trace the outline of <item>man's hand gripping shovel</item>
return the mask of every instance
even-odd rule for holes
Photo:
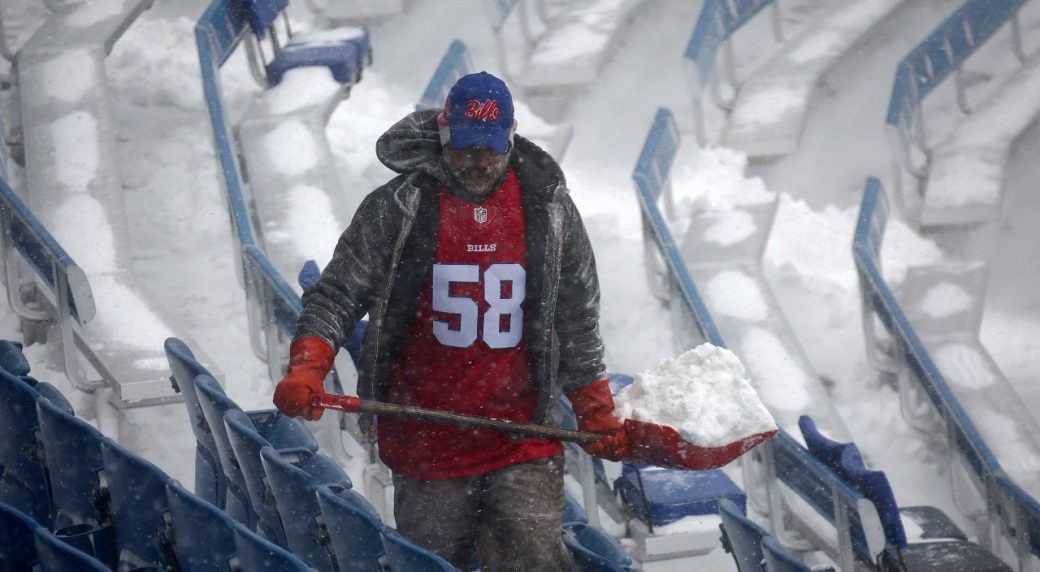
[[[629,454],[625,459],[629,461],[679,469],[705,470],[726,465],[754,447],[776,434],[776,430],[751,435],[723,446],[705,447],[683,440],[678,432],[670,426],[625,418],[624,428],[629,444]],[[367,413],[385,416],[400,416],[472,427],[485,428],[540,438],[587,444],[603,438],[605,434],[572,430],[535,424],[515,422],[361,399],[356,396],[328,394],[312,395],[312,406],[352,413]]]

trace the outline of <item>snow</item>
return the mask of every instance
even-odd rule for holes
[[[717,274],[710,279],[705,289],[704,295],[709,306],[714,314],[719,314],[750,321],[761,321],[768,318],[769,309],[757,284],[753,279],[741,272],[733,270],[725,270]]]
[[[303,122],[293,119],[288,119],[275,127],[265,136],[263,144],[266,157],[275,167],[279,171],[287,176],[299,175],[316,165],[319,158],[318,147],[318,142],[314,140],[312,133]]]
[[[732,351],[705,342],[673,359],[664,359],[651,369],[635,375],[633,383],[622,390],[615,399],[618,416],[674,427],[685,441],[704,447],[719,447],[739,441],[750,436],[775,430],[775,422],[747,379],[744,367]]]
[[[119,15],[123,12],[124,6],[128,0],[91,0],[88,2],[82,2],[77,5],[74,10],[66,16],[66,22],[70,25],[85,28],[101,22]]]
[[[342,90],[342,85],[335,81],[329,69],[323,66],[314,66],[290,69],[286,71],[280,83],[264,92],[260,101],[265,107],[268,114],[273,115],[285,115],[326,101],[334,94]]]
[[[857,281],[849,248],[865,175],[887,176],[890,161],[881,124],[896,58],[949,11],[949,2],[913,2],[830,76],[814,103],[798,154],[774,163],[750,165],[743,154],[717,146],[698,149],[693,140],[689,93],[682,82],[681,55],[701,3],[681,0],[646,2],[620,37],[624,46],[607,61],[594,88],[580,94],[566,113],[575,133],[562,165],[594,246],[603,290],[601,325],[611,372],[640,372],[682,350],[671,332],[671,313],[650,294],[645,274],[639,212],[630,175],[656,108],[667,104],[675,113],[685,140],[672,172],[677,218],[672,229],[676,236],[694,213],[715,216],[702,232],[722,246],[754,230],[741,206],[779,202],[764,259],[764,271],[814,369],[826,380],[831,396],[871,467],[886,471],[901,503],[937,505],[971,532],[952,498],[946,445],[940,436],[919,434],[902,419],[897,391],[866,362]],[[125,201],[135,240],[134,271],[187,326],[193,338],[227,376],[227,393],[245,409],[269,408],[273,384],[250,348],[244,295],[236,279],[233,243],[202,97],[192,26],[205,5],[199,0],[158,0],[122,36],[106,61]],[[327,132],[346,191],[360,197],[393,175],[374,158],[375,137],[412,108],[452,36],[461,38],[472,50],[475,68],[495,72],[494,43],[480,2],[415,0],[401,16],[371,27],[376,62],[331,115]],[[68,116],[49,128],[62,147],[57,179],[75,193],[48,224],[76,260],[93,271],[117,265],[111,232],[98,205],[86,193],[97,162],[96,119],[83,114]],[[984,328],[996,360],[1014,376],[1031,381],[1037,368],[1035,282],[1039,267],[1031,246],[997,251],[1009,259],[991,277]],[[181,405],[133,412],[134,432],[120,437],[187,486],[193,483],[194,442]],[[751,327],[739,338],[728,341],[753,381],[760,372],[778,372],[787,384],[757,388],[764,401],[796,413],[812,405],[802,388],[811,381],[772,333]],[[910,267],[944,261],[954,255],[935,237],[923,238],[892,214],[881,257],[888,283],[898,285]],[[760,297],[739,275],[720,275],[718,283],[699,284],[713,311],[753,319],[761,312]],[[983,390],[994,381],[980,356],[968,346],[947,346],[934,356],[953,385]],[[240,49],[221,70],[224,103],[235,122],[259,94]],[[52,344],[26,347],[34,375],[60,386],[83,418],[104,422],[94,398],[70,388],[52,363]],[[100,309],[111,292],[142,320],[111,325],[133,343],[161,344],[160,333],[134,299],[91,280]],[[292,212],[294,226],[316,229],[313,241],[299,245],[320,261],[327,258],[340,229],[331,228],[324,205]],[[1036,245],[1035,206],[1021,192],[1010,211],[1015,244]],[[5,24],[22,42],[42,10],[33,1],[5,2]],[[88,79],[88,69],[68,64],[49,96],[75,97]],[[292,71],[284,80],[300,88],[279,94],[279,104],[293,106],[319,85]],[[536,99],[517,95],[519,131],[549,124],[536,116]],[[966,302],[949,288],[927,298],[929,311],[941,314]],[[1033,156],[1017,159],[1017,192],[1037,181]],[[81,23],[101,19],[110,3],[85,2],[77,13]],[[2,337],[19,338],[17,317],[7,308],[0,311]],[[953,123],[950,102],[929,114],[929,127]],[[293,170],[306,162],[307,154],[274,158]],[[1037,460],[1020,456],[1006,461],[1035,471]],[[1011,435],[1001,452],[1014,455],[1017,440]],[[300,6],[294,15],[306,27],[311,16]],[[768,40],[748,39],[740,48],[767,46]],[[309,198],[315,189],[293,188],[285,192]],[[976,423],[1007,424],[997,413]],[[764,107],[763,115],[778,112],[779,98]],[[788,20],[806,12],[786,11]]]
[[[88,191],[88,186],[98,174],[99,160],[99,151],[97,147],[98,133],[98,123],[93,115],[83,111],[75,111],[55,121],[51,127],[51,135],[56,145],[56,179],[74,193]]]
[[[921,312],[933,318],[939,318],[949,316],[968,310],[972,305],[973,297],[960,286],[947,282],[942,282],[931,287],[921,301]]]
[[[74,49],[59,54],[44,64],[43,72],[49,91],[49,95],[65,102],[74,102],[85,96],[87,92],[96,85],[94,58],[90,51],[86,49]]]

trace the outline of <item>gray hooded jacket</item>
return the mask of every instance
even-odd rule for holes
[[[332,258],[319,279],[303,296],[304,309],[297,323],[296,337],[317,336],[340,348],[358,321],[368,312],[370,321],[363,340],[357,393],[364,399],[385,399],[389,379],[431,269],[437,243],[440,187],[453,188],[452,180],[444,168],[435,109],[411,113],[378,138],[377,157],[399,175],[367,196],[339,240]],[[603,346],[598,327],[600,292],[591,245],[577,209],[569,197],[561,169],[549,155],[529,141],[517,135],[509,164],[520,180],[528,262],[524,338],[532,363],[533,382],[540,387],[534,422],[547,422],[560,394],[604,378]]]

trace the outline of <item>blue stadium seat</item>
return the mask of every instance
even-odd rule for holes
[[[227,480],[228,494],[225,509],[231,517],[255,529],[257,522],[257,514],[250,497],[240,464],[231,445],[224,419],[225,412],[242,409],[225,394],[215,379],[205,374],[195,377],[195,385],[200,405],[210,428],[218,454],[218,458]],[[248,415],[261,436],[280,452],[313,452],[319,448],[313,436],[301,421],[286,417],[275,409],[249,412]]]
[[[198,400],[194,384],[195,377],[203,373],[208,374],[208,370],[197,361],[191,351],[181,340],[172,337],[165,340],[164,349],[172,371],[171,382],[184,398],[192,430],[196,440],[195,477],[195,493],[220,508],[224,508],[226,504],[226,478],[218,460],[218,455],[212,434]]]
[[[375,510],[364,497],[353,490],[336,485],[322,485],[317,488],[318,501],[339,567],[339,572],[366,572],[380,569],[379,557],[384,553],[380,537],[382,531],[385,527]]]
[[[317,486],[324,484],[333,484],[348,488],[352,486],[350,479],[332,459],[320,454],[314,454],[294,463],[287,460],[273,447],[268,446],[261,449],[261,460],[284,527],[288,548],[309,565],[321,571],[335,570],[336,564],[328,536],[318,524],[321,511],[316,494]]]
[[[632,561],[630,557],[616,541],[602,530],[582,524],[575,524],[563,528],[563,540],[573,558],[578,570],[585,572],[622,572],[632,570]]]
[[[119,569],[152,566],[160,569],[175,568],[177,564],[171,541],[167,534],[169,514],[169,506],[166,495],[166,487],[172,480],[161,469],[107,437],[102,442],[102,452],[105,468],[105,474],[118,551]]]
[[[7,572],[31,572],[37,557],[34,541],[34,531],[39,525],[23,512],[7,504],[0,503],[0,570]]]
[[[769,535],[767,531],[744,515],[744,511],[733,502],[728,499],[722,499],[718,504],[719,511],[722,521],[720,528],[722,532],[721,538],[724,549],[733,555],[739,572],[761,572],[761,563],[763,559],[762,546],[762,540]]]
[[[765,563],[765,572],[812,572],[812,568],[787,553],[772,536],[767,536],[762,543],[762,550]]]
[[[1006,571],[1011,569],[1004,562],[977,544],[959,538],[927,539],[909,543],[903,526],[901,512],[885,472],[867,469],[858,450],[853,444],[845,448],[842,457],[843,478],[858,492],[873,503],[878,511],[885,534],[887,546],[884,557],[889,563],[907,570],[942,570],[952,572],[985,571]],[[949,521],[945,514],[940,513],[942,519]],[[949,525],[960,532],[950,521]]]
[[[104,468],[101,446],[104,436],[90,424],[46,400],[40,400],[36,403],[39,422],[39,435],[42,442],[51,482],[51,497],[54,513],[54,531],[57,536],[91,554],[109,566],[116,564],[115,542],[108,502],[103,493],[99,475]],[[68,536],[75,536],[78,540],[73,540]]]
[[[47,470],[44,462],[42,447],[37,439],[38,421],[35,404],[44,397],[24,381],[5,370],[0,370],[0,436],[0,467],[0,501],[22,511],[39,524],[48,527],[53,525]]]
[[[22,344],[18,342],[6,340],[0,340],[0,367],[15,376],[20,377],[28,375],[30,371],[30,366],[22,350]]]
[[[371,45],[368,30],[363,27],[321,31],[303,38],[298,35],[284,37],[272,43],[275,53],[271,61],[266,63],[266,72],[270,85],[278,85],[286,71],[298,67],[321,66],[329,68],[335,80],[344,84],[356,83],[360,79],[362,67],[371,61]],[[274,24],[279,16],[283,14],[288,5],[288,0],[244,0],[243,5],[253,33],[259,40],[275,33]]]
[[[434,553],[415,544],[401,535],[394,529],[386,528],[382,536],[382,542],[387,561],[394,572],[432,572],[436,571],[453,572],[458,570],[445,560]]]
[[[584,508],[573,495],[565,491],[565,503],[562,522],[565,527],[574,524],[588,524],[588,516]]]
[[[266,474],[259,454],[263,447],[271,445],[257,430],[249,416],[241,410],[232,409],[225,413],[224,422],[231,447],[237,461],[250,502],[257,516],[257,529],[267,539],[283,548],[287,546],[283,526],[272,494],[266,481]]]
[[[832,470],[842,476],[843,472],[841,461],[844,449],[850,444],[834,441],[825,436],[819,431],[811,417],[803,415],[799,417],[798,424],[807,448],[811,454]]]
[[[691,471],[651,467],[624,462],[621,475],[615,483],[628,512],[649,524],[657,527],[674,522],[688,516],[713,515],[718,513],[718,504],[721,499],[729,499],[744,511],[746,504],[746,494],[720,469],[700,471]]]
[[[65,543],[44,527],[38,527],[34,532],[34,543],[38,561],[39,572],[111,572],[107,566],[92,556]]]
[[[237,555],[231,570],[243,572],[308,572],[312,569],[296,556],[283,548],[274,544],[248,529],[240,523],[236,523],[234,534]]]
[[[174,480],[167,483],[166,492],[173,528],[172,541],[180,572],[207,572],[226,569],[230,560],[236,553],[234,534],[235,522],[225,512],[187,490]]]

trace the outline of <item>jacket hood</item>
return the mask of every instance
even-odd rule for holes
[[[424,174],[449,188],[453,188],[452,179],[445,169],[442,160],[442,150],[436,117],[440,113],[440,109],[426,109],[410,113],[388,129],[376,142],[376,154],[381,162],[395,172],[407,175],[418,173]],[[565,180],[561,169],[554,159],[537,145],[523,137],[514,135],[514,146],[510,159],[510,167],[516,171],[520,180],[534,183],[524,188],[542,188],[554,190],[565,185]]]

